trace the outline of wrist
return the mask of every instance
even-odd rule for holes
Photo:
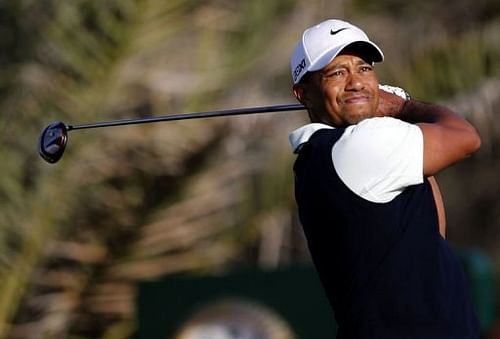
[[[387,116],[399,118],[405,106],[406,102],[410,100],[410,95],[404,90],[402,88],[384,85],[379,85],[379,97],[378,112],[378,116]]]
[[[398,116],[401,120],[408,122],[413,123],[417,122],[418,119],[415,119],[415,114],[416,106],[418,106],[417,102],[414,100],[410,99],[404,101]]]
[[[454,114],[454,113],[445,107],[434,104],[426,103],[421,101],[411,100],[407,100],[403,106],[400,115],[400,119],[407,122],[412,123],[434,123],[439,120]]]

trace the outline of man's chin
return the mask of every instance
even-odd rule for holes
[[[362,121],[373,117],[373,114],[366,112],[365,113],[361,112],[357,112],[347,115],[348,118],[346,120],[347,125],[352,125],[357,124]]]

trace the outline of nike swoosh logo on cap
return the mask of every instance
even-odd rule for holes
[[[348,27],[343,27],[345,28],[341,28],[339,29],[334,31],[333,29],[329,32],[331,33],[329,34],[334,35],[344,30],[348,29]]]

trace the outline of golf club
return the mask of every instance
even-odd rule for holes
[[[229,116],[249,114],[268,113],[290,111],[295,111],[305,109],[302,104],[295,103],[293,104],[283,104],[258,107],[240,108],[221,110],[201,112],[186,113],[134,119],[127,119],[76,125],[71,125],[60,121],[51,123],[42,132],[40,136],[38,146],[40,156],[49,163],[56,163],[62,156],[65,150],[68,140],[68,132],[72,130],[118,126],[150,123],[179,120],[225,116]]]

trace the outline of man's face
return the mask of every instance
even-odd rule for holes
[[[345,52],[335,58],[322,70],[310,73],[304,84],[294,85],[294,92],[297,98],[308,108],[312,122],[320,122],[338,127],[355,124],[367,118],[375,116],[379,99],[378,94],[378,80],[372,65],[353,52]]]

